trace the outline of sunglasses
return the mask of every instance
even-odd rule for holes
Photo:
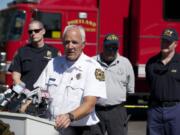
[[[161,42],[163,43],[172,44],[173,42],[174,41],[170,41],[166,39],[162,39]]]
[[[62,43],[64,43],[64,45],[70,44],[71,43],[75,45],[79,44],[79,42],[74,40],[70,41],[71,40],[66,40]]]
[[[34,33],[38,33],[43,29],[42,28],[38,29],[28,30],[28,33],[31,34],[34,32]]]
[[[118,49],[118,47],[113,47],[105,46],[105,50],[108,51],[112,51],[116,52]]]

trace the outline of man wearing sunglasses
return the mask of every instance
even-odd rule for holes
[[[127,126],[128,118],[126,110],[123,105],[126,100],[126,97],[127,93],[134,93],[134,74],[132,66],[128,59],[122,56],[118,53],[119,44],[119,40],[117,35],[113,34],[110,34],[106,35],[104,40],[103,51],[98,55],[94,57],[101,65],[104,68],[105,72],[105,79],[107,92],[107,96],[108,98],[99,102],[97,102],[96,106],[96,110],[98,117],[100,120],[99,126],[101,130],[103,135],[107,132],[108,135],[127,135]]]
[[[180,55],[176,52],[176,48],[178,44],[178,34],[176,30],[172,28],[167,28],[163,30],[160,40],[161,40],[161,49],[159,53],[149,59],[146,65],[146,77],[150,87],[151,92],[150,90],[149,108],[147,112],[148,119],[147,120],[147,135],[179,135],[180,133],[180,126],[179,128],[180,122],[180,68]]]
[[[85,31],[83,27],[75,25],[70,25],[65,27],[63,34],[64,56],[57,57],[51,60],[46,67],[35,84],[34,83],[34,87],[39,87],[45,89],[47,89],[52,97],[51,109],[51,113],[55,121],[57,130],[63,135],[101,135],[95,131],[93,127],[99,122],[99,120],[95,112],[94,108],[96,101],[106,97],[106,93],[103,68],[99,64],[99,63],[94,60],[83,53],[83,50],[85,46]]]
[[[25,83],[27,89],[32,90],[33,90],[33,85],[38,78],[40,74],[50,59],[58,55],[58,50],[55,48],[46,44],[45,45],[44,39],[45,29],[43,25],[40,21],[36,20],[33,20],[29,25],[29,31],[28,29],[29,35],[29,40],[30,42],[26,45],[20,48],[17,52],[9,68],[9,71],[12,72],[12,77],[15,85],[16,84]]]

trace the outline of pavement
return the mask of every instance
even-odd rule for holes
[[[128,126],[128,135],[146,135],[146,121],[129,121]]]

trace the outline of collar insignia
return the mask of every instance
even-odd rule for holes
[[[76,74],[76,78],[78,81],[81,77],[81,73],[77,73],[79,74]]]

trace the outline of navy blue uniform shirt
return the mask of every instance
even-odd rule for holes
[[[59,51],[55,48],[45,44],[42,48],[38,48],[34,47],[30,44],[27,45],[19,49],[17,54],[11,64],[9,68],[10,73],[11,72],[16,71],[20,73],[21,73],[21,80],[26,84],[26,88],[30,90],[33,90],[33,85],[36,81],[43,70],[47,64],[50,59],[57,56],[58,52]]]
[[[168,64],[164,65],[161,61],[161,55],[159,52],[159,54],[153,57],[147,62],[146,67],[146,77],[150,86],[151,90],[151,93],[150,100],[165,101],[180,101],[180,56],[179,54],[175,54],[174,56]]]

